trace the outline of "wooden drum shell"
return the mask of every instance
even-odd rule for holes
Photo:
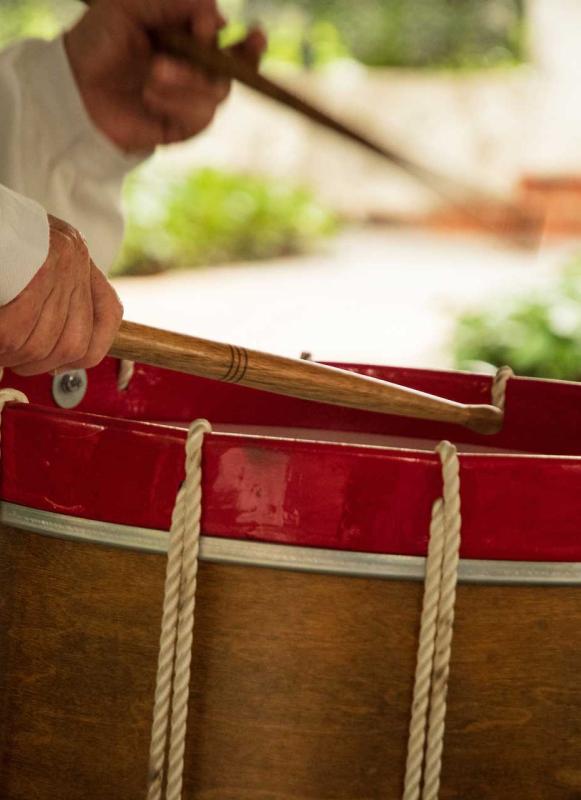
[[[202,562],[200,568],[184,797],[224,800],[397,798],[401,792],[422,591],[421,582],[307,573],[252,566]],[[0,796],[6,800],[141,800],[144,795],[165,563],[164,556],[51,537],[4,527],[0,531],[2,601],[0,617],[0,722],[2,757]],[[571,799],[581,792],[581,696],[577,687],[581,663],[578,587],[460,584],[458,594],[441,797]]]

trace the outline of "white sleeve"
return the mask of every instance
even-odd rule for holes
[[[39,204],[0,185],[0,306],[9,302],[21,292],[34,276],[46,259],[49,243],[49,228],[46,212]]]
[[[67,59],[62,37],[53,41],[25,40],[0,53],[0,184],[37,202],[47,211],[75,226],[87,240],[93,260],[104,271],[108,270],[119,248],[123,232],[120,197],[123,178],[142,158],[127,156],[96,129],[86,112]],[[26,285],[35,270],[30,263],[41,258],[36,269],[44,262],[48,248],[46,219],[42,223],[39,207],[0,188],[0,304],[15,296],[15,290]]]

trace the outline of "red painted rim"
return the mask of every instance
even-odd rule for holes
[[[52,378],[21,379],[7,373],[2,383],[25,391],[33,405],[7,407],[3,413],[0,497],[6,501],[46,511],[125,525],[167,530],[177,489],[183,477],[184,430],[156,424],[167,420],[186,421],[203,416],[216,423],[277,425],[399,435],[474,443],[523,451],[532,455],[465,454],[460,457],[463,525],[462,554],[466,558],[536,561],[581,561],[581,384],[516,378],[508,383],[505,429],[498,435],[486,438],[455,427],[315,404],[140,366],[126,393],[116,387],[117,363],[110,359],[90,373],[88,393],[76,411],[57,410],[51,396]],[[431,505],[442,489],[439,460],[433,453],[211,433],[204,448],[204,533],[212,536],[375,553],[425,555]],[[491,378],[483,375],[350,365],[351,369],[464,402],[489,402]]]

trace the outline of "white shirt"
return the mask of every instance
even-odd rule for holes
[[[61,38],[50,42],[31,40],[21,42],[0,53],[0,305],[6,304],[21,292],[45,261],[48,253],[48,212],[75,226],[86,239],[94,262],[106,273],[120,245],[123,232],[120,197],[123,178],[141,159],[126,156],[95,128],[85,109],[69,65]]]

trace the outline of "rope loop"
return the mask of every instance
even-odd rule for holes
[[[202,493],[201,484],[202,474],[201,465],[204,434],[211,432],[211,425],[205,420],[195,420],[189,428],[185,450],[185,479],[178,491],[172,517],[169,540],[155,696],[149,762],[147,800],[161,800],[164,788],[164,782],[167,760],[167,776],[165,780],[165,800],[180,800],[182,792],[185,747],[197,579]]]
[[[122,359],[119,362],[117,381],[117,385],[118,391],[122,392],[127,390],[135,372],[135,362],[130,360]]]
[[[4,408],[7,403],[16,402],[27,404],[29,403],[28,397],[21,391],[11,388],[6,388],[4,389],[0,389],[0,444],[1,442],[2,415]],[[1,457],[1,450],[0,455]]]
[[[459,461],[456,447],[444,440],[436,448],[442,465],[443,495],[433,504],[425,574],[424,591],[414,685],[403,796],[403,800],[419,800],[421,792],[421,800],[438,800],[445,726],[446,704],[450,665],[461,528]]]
[[[198,563],[201,513],[201,464],[204,435],[212,430],[207,420],[197,420],[189,428],[186,444],[186,477],[177,494],[170,530],[149,763],[147,800],[181,800],[182,794]],[[443,496],[435,501],[432,511],[409,737],[403,800],[428,800],[437,800],[439,793],[459,557],[461,524],[459,462],[456,448],[444,440],[436,448],[442,467]]]
[[[497,369],[492,382],[491,393],[492,404],[504,412],[506,401],[506,389],[509,380],[514,377],[514,373],[511,367],[505,365]]]
[[[5,405],[11,402],[18,402],[28,404],[29,402],[28,397],[22,392],[16,389],[10,388],[6,388],[4,389],[0,389],[0,414],[1,414]]]

